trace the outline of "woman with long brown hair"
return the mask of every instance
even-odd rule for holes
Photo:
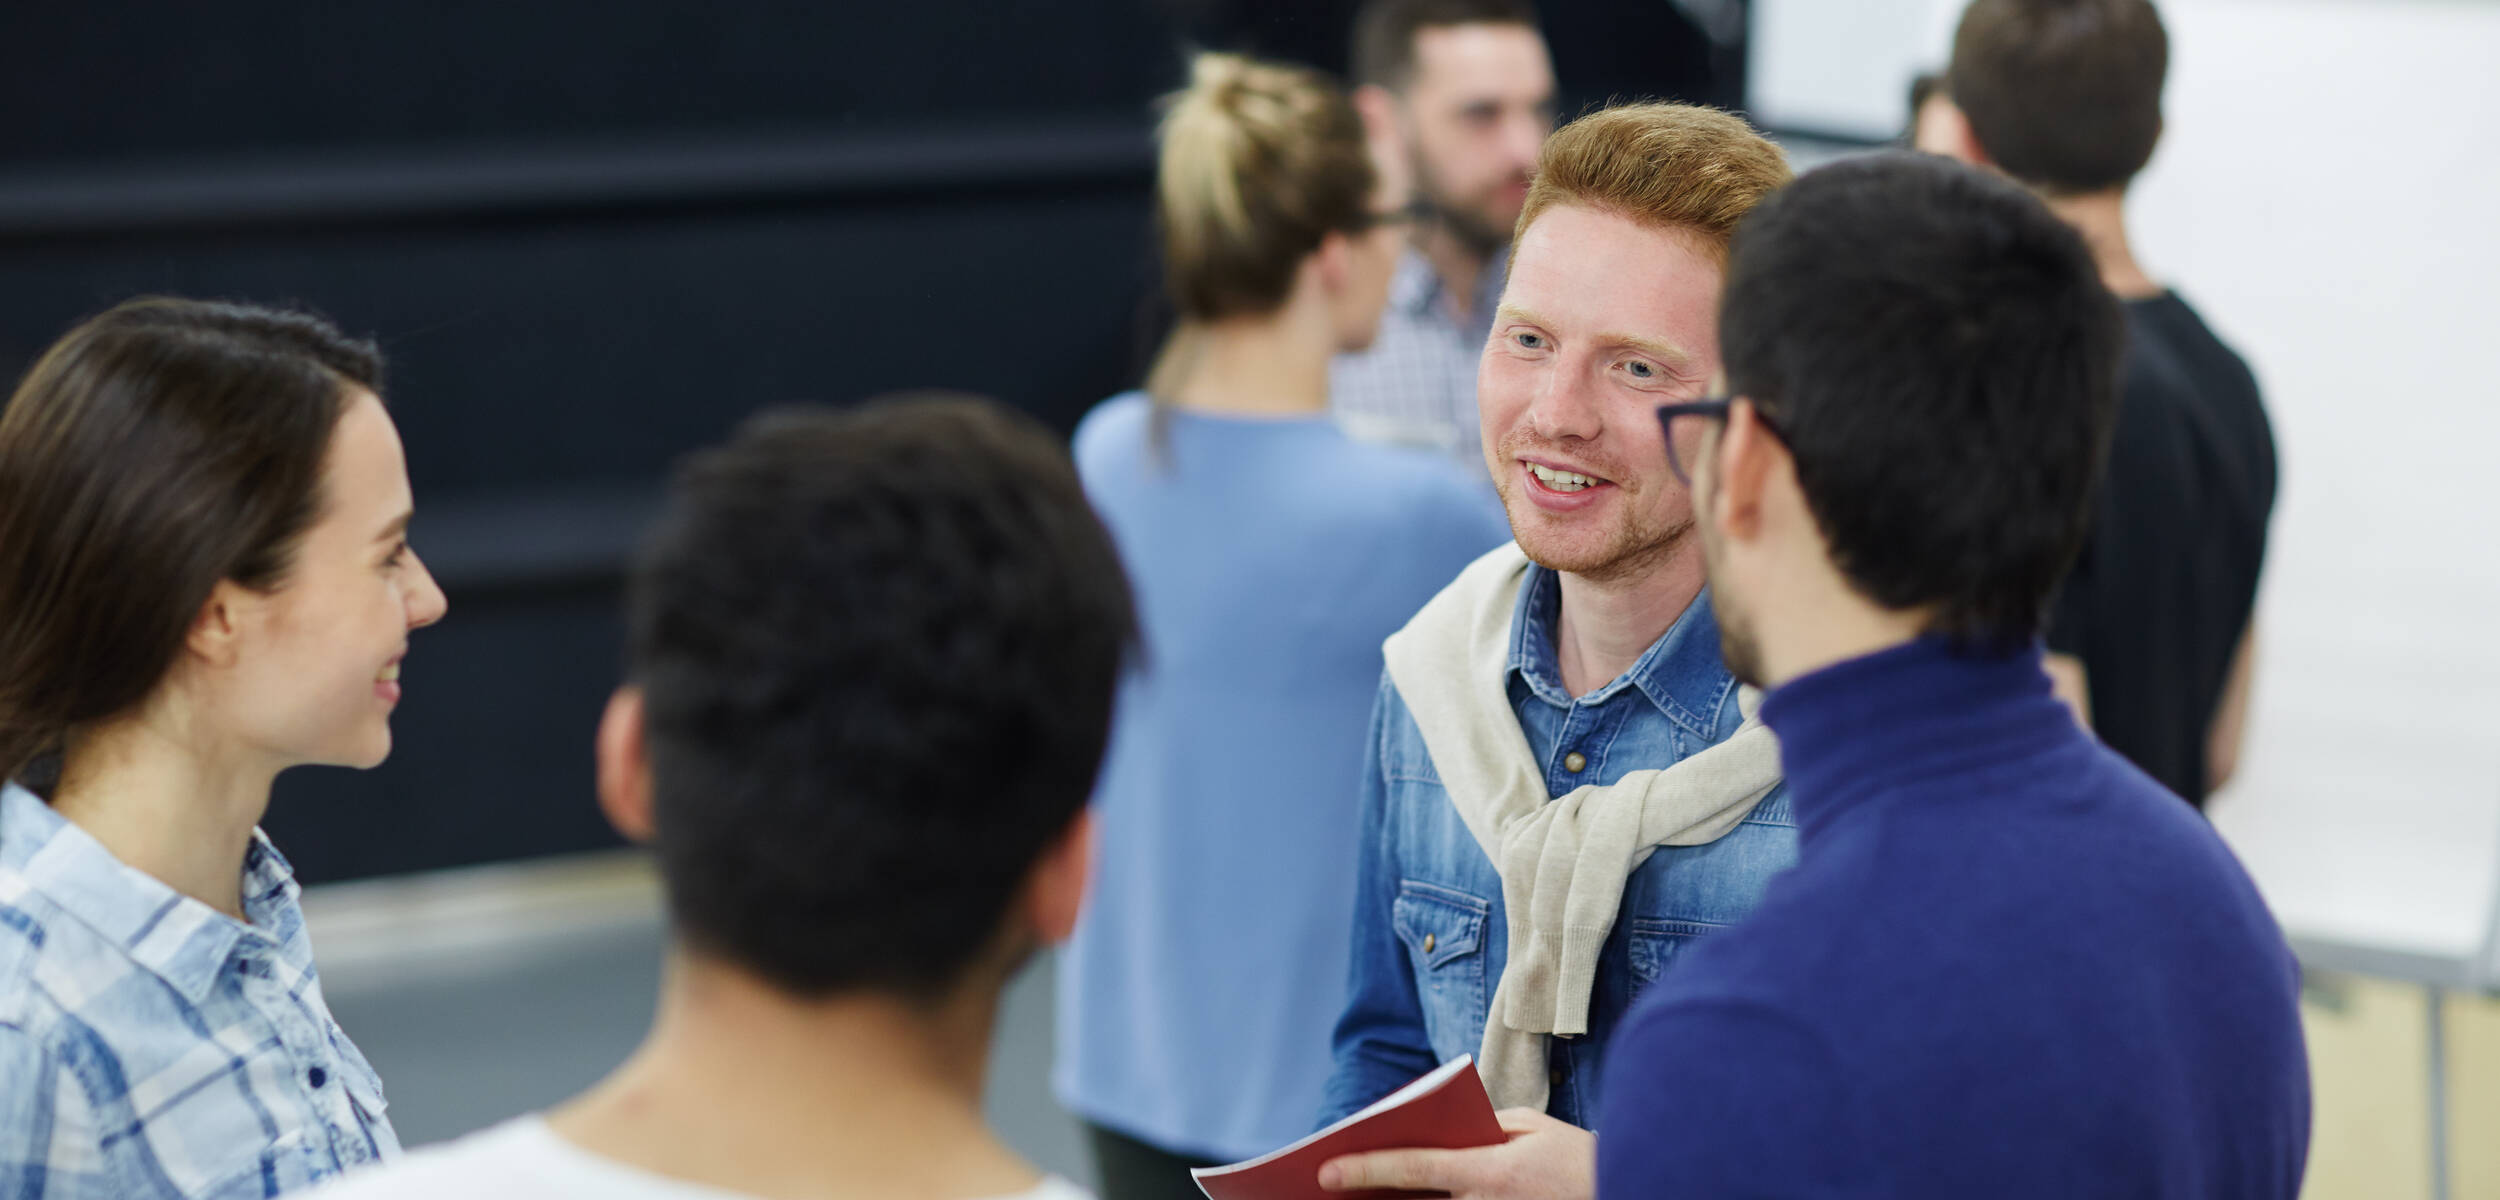
[[[401,444],[380,398],[379,352],[308,313],[155,297],[127,302],[76,327],[40,357],[0,416],[0,855],[0,1194],[165,1200],[278,1195],[397,1151],[378,1079],[325,1008],[288,865],[257,828],[276,774],[300,763],[372,767],[387,755],[409,633],[442,617],[446,599],[406,542],[412,502]]]

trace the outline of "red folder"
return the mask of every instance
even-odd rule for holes
[[[1192,1170],[1193,1178],[1210,1200],[1378,1200],[1445,1195],[1441,1193],[1388,1190],[1329,1192],[1319,1186],[1316,1173],[1322,1164],[1341,1155],[1402,1148],[1468,1149],[1507,1141],[1470,1056],[1461,1056],[1375,1104],[1291,1145],[1242,1163]]]

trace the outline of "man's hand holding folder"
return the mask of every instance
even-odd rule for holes
[[[1458,1200],[1591,1200],[1595,1190],[1595,1134],[1531,1109],[1513,1108],[1495,1114],[1509,1140],[1501,1144],[1456,1150],[1421,1148],[1393,1149],[1346,1155],[1324,1163],[1319,1172],[1320,1187],[1332,1192],[1387,1190],[1448,1194]]]
[[[1461,1057],[1424,1076],[1372,1106],[1294,1144],[1241,1163],[1191,1172],[1210,1200],[1384,1200],[1391,1197],[1450,1195],[1465,1200],[1593,1200],[1596,1138],[1590,1133],[1527,1108],[1494,1113],[1470,1058]]]
[[[1375,1150],[1367,1155],[1348,1155],[1320,1164],[1320,1187],[1333,1193],[1358,1193],[1362,1190],[1398,1190],[1402,1193],[1444,1193],[1460,1200],[1588,1200],[1598,1193],[1598,1136],[1529,1108],[1506,1108],[1494,1114],[1511,1140],[1470,1150]]]

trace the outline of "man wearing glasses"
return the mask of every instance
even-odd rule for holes
[[[1893,153],[1815,171],[1754,211],[1735,238],[1718,333],[1728,396],[1664,408],[1671,461],[1687,476],[1728,664],[1745,683],[1769,689],[1760,714],[1780,738],[1801,854],[1744,924],[1698,946],[1621,1026],[1606,1089],[1609,1128],[1640,1132],[1601,1141],[1599,1196],[2220,1197],[2287,1200],[2299,1193],[2310,1113],[2295,961],[2254,887],[2217,835],[2154,780],[2080,729],[2053,693],[2039,638],[2049,596],[2085,536],[2089,498],[2113,424],[2122,321],[2082,239],[2015,184],[1937,158]]]
[[[1321,1169],[1329,1188],[1394,1187],[1502,1196],[1517,1182],[1589,1181],[1608,1035],[1638,995],[1700,941],[1749,913],[1771,877],[1794,861],[1796,839],[1774,742],[1721,660],[1688,494],[1665,456],[1658,406],[1701,396],[1719,367],[1715,317],[1727,242],[1739,218],[1790,177],[1781,153],[1736,117],[1687,105],[1643,104],[1607,109],[1575,121],[1545,142],[1477,379],[1484,455],[1517,542],[1476,562],[1384,646],[1388,666],[1367,751],[1350,991],[1337,1032],[1328,1119],[1356,1111],[1442,1062],[1472,1053],[1514,1141],[1465,1152],[1406,1150],[1338,1159]]]

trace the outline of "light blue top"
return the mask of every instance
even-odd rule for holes
[[[249,923],[233,919],[116,860],[106,848],[21,786],[0,787],[0,1197],[63,1200],[243,1200],[299,1190],[399,1151],[375,1072],[329,1014],[320,990],[290,866],[256,830],[245,854],[241,900]]]
[[[1307,1134],[1330,1068],[1329,1032],[1343,1004],[1365,731],[1382,666],[1380,644],[1468,563],[1509,536],[1491,492],[1436,454],[1352,442],[1324,417],[1267,420],[1171,412],[1160,454],[1150,444],[1150,404],[1133,392],[1105,401],[1078,428],[1074,454],[1089,493],[1118,544],[1136,590],[1145,642],[1144,663],[1124,684],[1109,754],[1095,795],[1098,844],[1088,909],[1060,967],[1058,1095],[1079,1116],[1181,1154],[1229,1161],[1265,1152]]]

